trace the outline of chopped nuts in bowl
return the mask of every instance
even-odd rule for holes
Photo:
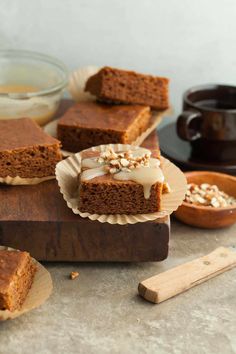
[[[176,218],[185,223],[192,226],[204,228],[219,228],[229,226],[236,222],[236,177],[225,174],[205,171],[194,171],[185,173],[188,184],[188,190],[183,203],[174,214]]]
[[[196,205],[201,206],[208,206],[216,208],[228,207],[236,205],[236,198],[235,198],[220,190],[218,186],[214,185],[211,185],[207,183],[203,183],[199,185],[195,183],[188,183],[188,188],[185,199],[185,202]]]

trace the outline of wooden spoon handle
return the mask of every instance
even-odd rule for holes
[[[219,247],[211,253],[207,255],[176,267],[140,282],[138,288],[139,294],[149,301],[155,303],[160,303],[197,285],[236,266],[236,252],[229,248]]]

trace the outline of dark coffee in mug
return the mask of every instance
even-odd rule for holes
[[[178,117],[177,124],[177,131],[180,138],[191,142],[193,151],[192,156],[214,162],[236,162],[236,87],[223,85],[205,85],[207,86],[196,87],[189,90],[184,94],[183,103],[183,113]]]
[[[233,105],[229,103],[222,101],[221,101],[214,99],[210,99],[206,100],[203,100],[196,102],[196,105],[199,107],[205,108],[229,110],[236,110],[236,103],[235,101],[235,105]]]

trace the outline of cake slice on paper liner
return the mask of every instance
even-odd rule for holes
[[[131,224],[153,220],[169,215],[178,208],[184,199],[187,187],[185,176],[176,166],[166,159],[151,153],[148,149],[122,144],[110,144],[95,147],[88,149],[76,154],[57,164],[56,169],[56,177],[62,194],[69,208],[82,217],[87,217],[92,220],[97,220],[101,222],[107,222],[111,224]]]
[[[48,124],[44,127],[45,131],[52,136],[62,141],[62,153],[64,157],[70,156],[74,153],[90,147],[102,144],[117,143],[130,144],[136,146],[141,145],[144,140],[154,131],[161,122],[163,117],[171,114],[173,110],[169,107],[168,96],[168,79],[141,74],[130,71],[123,70],[106,67],[100,68],[93,66],[76,69],[71,75],[69,81],[68,89],[72,97],[77,103],[66,112],[63,117]],[[131,99],[123,102],[116,99],[113,102],[112,98],[104,100],[105,104],[100,100],[100,96],[95,96],[88,92],[89,82],[95,78],[102,76],[102,81],[106,87],[107,77],[111,79],[116,88],[118,93],[121,94],[121,87]],[[152,99],[147,95],[146,99],[142,94],[134,97],[129,91],[129,86],[125,85],[132,79],[140,82],[141,86],[148,82],[150,87]],[[149,118],[143,114],[143,110],[149,110]],[[98,98],[100,102],[95,102]],[[150,110],[150,106],[155,109]],[[110,129],[104,129],[105,126]],[[115,79],[119,77],[118,81]]]
[[[0,120],[0,130],[1,134],[0,147],[0,183],[12,185],[27,185],[36,184],[55,178],[55,167],[57,162],[61,160],[62,156],[60,150],[60,142],[47,134],[33,121],[28,118],[19,118],[21,119]]]
[[[98,100],[112,104],[136,104],[148,106],[155,110],[166,110],[169,106],[169,79],[164,77],[150,75],[122,69],[114,68],[107,66],[104,67],[88,66],[86,67],[79,68],[70,75],[68,89],[72,97],[76,102],[93,101]]]
[[[48,299],[52,292],[53,286],[51,277],[48,271],[38,262],[26,252],[22,252],[5,246],[0,246],[0,258],[3,261],[0,268],[2,275],[0,285],[0,322],[9,319],[13,319],[40,306]],[[18,292],[19,283],[24,287],[28,283],[28,289],[26,289],[24,297],[15,303],[11,301],[11,288],[16,287]],[[18,277],[14,276],[14,282],[10,278],[12,274],[13,276],[15,271]],[[14,288],[13,291],[14,296],[21,295],[14,292]],[[10,258],[15,258],[12,262]],[[28,276],[28,281],[24,279]],[[9,263],[7,257],[9,254]],[[32,274],[26,274],[31,271]],[[14,253],[14,256],[11,254]]]

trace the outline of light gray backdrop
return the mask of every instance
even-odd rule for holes
[[[210,82],[222,82],[236,84],[236,0],[64,0],[0,0],[0,47],[5,48],[18,48],[39,51],[58,57],[66,63],[70,70],[89,64],[99,65],[109,65],[132,69],[148,73],[166,76],[171,78],[171,98],[176,114],[180,111],[182,93],[187,88],[193,85]]]

